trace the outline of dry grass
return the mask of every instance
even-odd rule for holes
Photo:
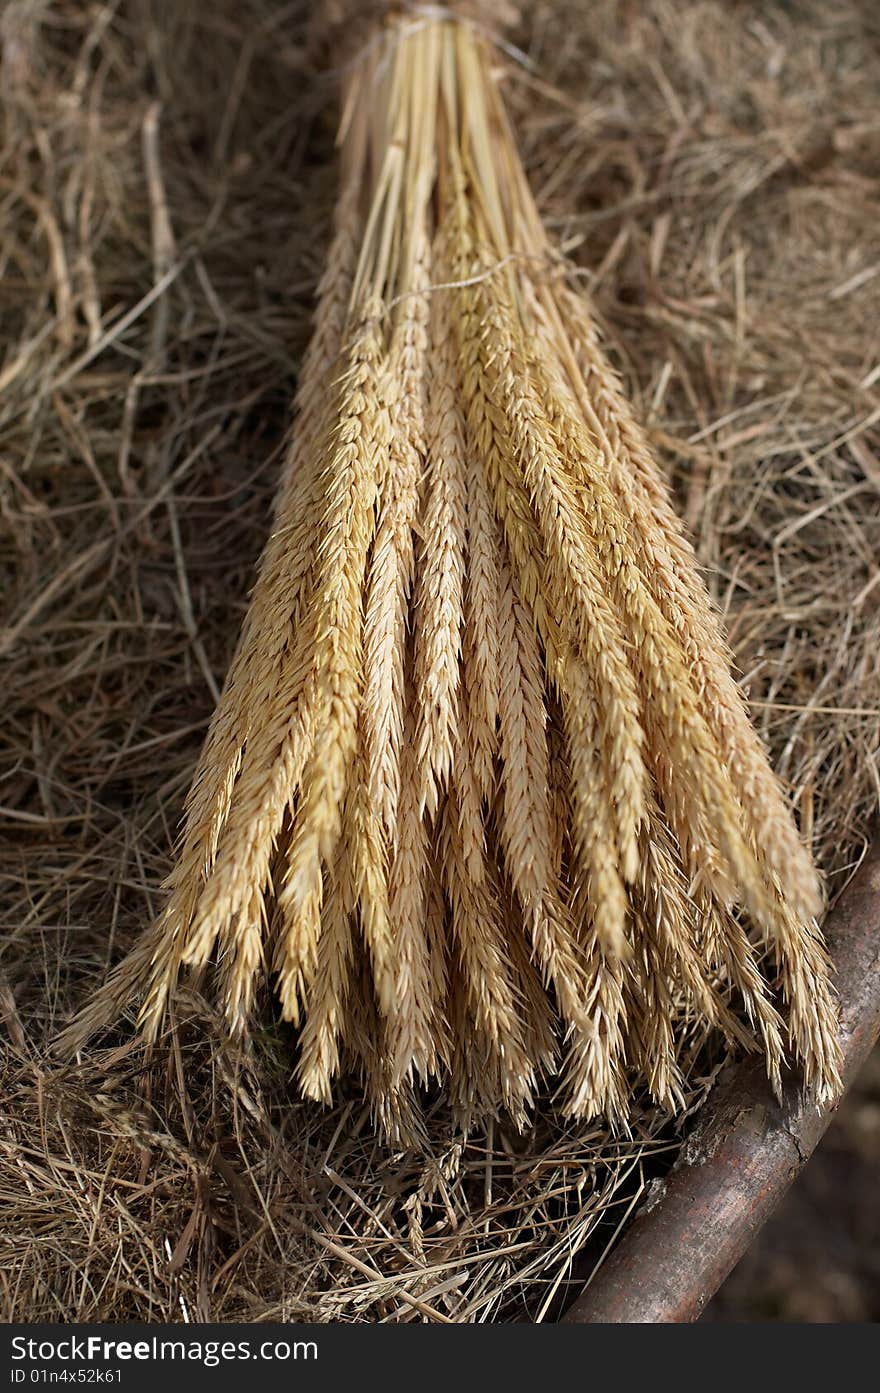
[[[492,1319],[543,1315],[580,1248],[587,1264],[602,1251],[599,1217],[622,1218],[652,1156],[674,1143],[663,1118],[646,1100],[624,1145],[600,1128],[568,1128],[547,1114],[521,1139],[499,1123],[461,1148],[447,1116],[430,1114],[425,1156],[384,1154],[354,1096],[331,1112],[289,1102],[293,1057],[284,1031],[268,1028],[247,1056],[223,1047],[212,1011],[195,997],[176,1046],[146,1064],[123,1042],[62,1069],[47,1060],[45,1041],[153,914],[199,743],[233,645],[268,512],[310,293],[329,236],[300,210],[328,206],[328,96],[309,83],[313,113],[288,109],[301,52],[298,6],[282,13],[283,43],[267,27],[270,6],[214,7],[204,33],[168,5],[131,15],[64,4],[4,10],[3,312],[5,722],[2,1007],[9,1024],[3,1086],[4,1314],[18,1317]],[[648,7],[601,6],[588,30],[559,7],[534,6],[521,41],[536,64],[508,81],[532,181],[555,235],[576,252],[655,448],[662,449],[724,611],[753,707],[835,892],[858,857],[878,797],[877,412],[876,28],[868,7],[805,5],[782,11],[656,1]],[[714,1061],[704,1056],[684,1086],[694,1103]],[[157,137],[150,98],[163,99]],[[219,112],[210,93],[232,94]]]

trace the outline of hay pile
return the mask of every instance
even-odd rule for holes
[[[587,1272],[637,1196],[647,1170],[676,1140],[647,1100],[630,1139],[542,1120],[522,1139],[498,1126],[463,1145],[442,1112],[431,1115],[429,1154],[386,1155],[356,1098],[331,1112],[289,1102],[294,1062],[285,1030],[268,1024],[249,1055],[223,1044],[206,1003],[193,997],[173,1048],[145,1063],[124,1032],[67,1069],[47,1061],[45,1042],[151,917],[199,745],[240,625],[254,561],[262,543],[335,180],[329,156],[333,104],[325,83],[304,79],[307,7],[219,3],[203,18],[164,2],[137,11],[72,3],[8,5],[3,14],[3,355],[0,378],[4,697],[1,999],[10,1046],[4,1059],[2,1167],[4,1318],[143,1319],[537,1319],[553,1312],[580,1249]],[[754,710],[835,891],[858,858],[879,793],[880,499],[876,85],[880,34],[867,6],[655,3],[604,5],[533,5],[507,85],[534,190],[555,235],[580,261],[631,393],[667,463],[728,621]],[[705,1051],[687,1082],[695,1105],[721,1056]]]

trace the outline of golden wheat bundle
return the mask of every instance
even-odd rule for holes
[[[521,1125],[541,1085],[556,1076],[559,1108],[621,1121],[636,1088],[673,1111],[682,1097],[681,1068],[703,1032],[716,1028],[738,1047],[763,1050],[772,1081],[789,1057],[824,1098],[839,1088],[835,1008],[816,916],[822,902],[816,876],[746,712],[697,564],[648,447],[600,347],[594,320],[542,229],[500,98],[492,44],[473,22],[427,11],[397,18],[376,31],[347,70],[341,127],[341,182],[337,215],[274,521],[241,639],[189,793],[183,840],[162,916],[66,1038],[74,1045],[140,991],[142,1031],[155,1038],[182,968],[214,973],[230,1030],[246,1028],[259,981],[273,980],[282,1017],[298,1029],[298,1087],[326,1102],[340,1073],[357,1073],[387,1128],[412,1120],[419,1088],[438,1080],[465,1122],[504,1110]]]

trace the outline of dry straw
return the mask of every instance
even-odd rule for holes
[[[422,1086],[440,1082],[465,1125],[503,1109],[522,1125],[543,1082],[556,1076],[558,1107],[573,1116],[625,1121],[632,1091],[645,1087],[664,1110],[682,1106],[681,1064],[697,1028],[717,1028],[737,1047],[763,1050],[771,1080],[793,1059],[823,1099],[839,1088],[834,998],[815,916],[822,906],[818,881],[732,677],[719,625],[645,439],[599,346],[594,320],[542,230],[497,89],[492,46],[470,23],[428,14],[396,21],[375,34],[346,73],[338,211],[273,527],[240,642],[192,784],[180,852],[161,917],[64,1039],[76,1046],[139,991],[144,1035],[157,1036],[182,967],[214,972],[230,1030],[247,1027],[259,981],[273,978],[282,1015],[299,1029],[298,1086],[306,1096],[328,1102],[340,1072],[357,1074],[389,1133],[415,1134]]]

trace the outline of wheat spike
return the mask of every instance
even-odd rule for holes
[[[371,305],[372,312],[353,347],[341,414],[326,472],[326,498],[320,548],[318,597],[320,617],[313,661],[318,674],[318,729],[305,772],[285,877],[277,899],[285,923],[276,958],[281,1004],[286,1017],[298,1020],[301,973],[314,969],[314,953],[320,933],[323,863],[331,862],[339,835],[346,782],[356,752],[363,644],[363,591],[375,519],[379,472],[390,434],[389,412],[381,396],[383,380],[375,324],[379,306]]]
[[[420,524],[418,588],[414,605],[415,637],[416,706],[418,711],[417,760],[421,775],[420,804],[433,817],[449,778],[459,738],[458,696],[464,616],[464,578],[467,505],[464,426],[448,298],[440,294],[434,297],[431,332],[432,370],[428,391],[428,472],[425,503]],[[441,277],[449,261],[440,251],[434,262]],[[479,584],[485,588],[487,579],[484,572]],[[484,720],[487,727],[491,716],[487,709]],[[483,533],[489,525],[483,520]]]
[[[696,559],[641,430],[611,368],[599,352],[596,331],[577,296],[564,295],[563,306],[576,350],[584,388],[579,399],[587,422],[603,444],[610,471],[610,478],[644,552],[646,575],[653,577],[656,600],[685,643],[688,661],[694,665],[708,718],[713,722],[755,836],[773,872],[779,877],[796,914],[809,919],[821,911],[822,896],[814,868],[800,841],[730,670],[730,658],[708,595],[698,575]]]
[[[445,999],[445,985],[437,958],[439,945],[426,930],[431,913],[429,884],[430,830],[424,814],[423,784],[415,751],[415,718],[411,710],[405,734],[401,771],[402,782],[396,842],[389,871],[389,910],[393,939],[392,952],[395,980],[388,1023],[388,1048],[392,1061],[392,1075],[397,1085],[413,1073],[426,1082],[438,1069],[438,1040],[443,1031],[439,1014]]]
[[[426,247],[422,244],[413,270],[412,293],[403,306],[402,322],[395,332],[389,356],[389,410],[394,413],[395,427],[390,437],[367,590],[365,625],[364,730],[370,805],[378,809],[388,842],[393,841],[400,787],[399,761],[404,719],[404,657],[408,614],[414,573],[414,534],[426,453],[426,376],[429,262]]]

